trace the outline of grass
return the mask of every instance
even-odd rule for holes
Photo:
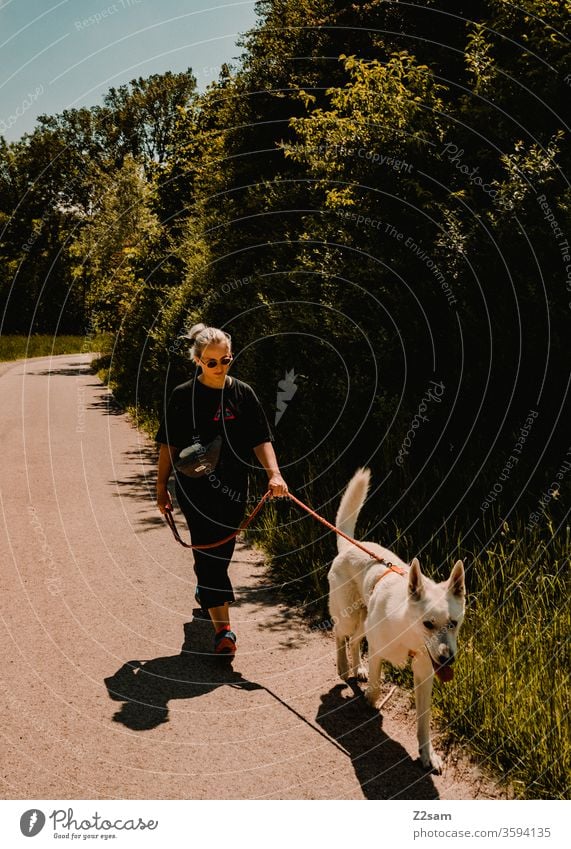
[[[472,585],[455,676],[452,684],[438,687],[435,699],[437,709],[446,720],[450,731],[470,742],[472,748],[503,773],[521,798],[564,799],[569,797],[571,768],[571,739],[569,733],[569,698],[571,679],[571,662],[569,636],[571,632],[571,607],[569,603],[569,526],[561,533],[553,533],[548,521],[544,529],[548,539],[542,539],[539,527],[526,533],[522,522],[505,528],[483,553],[474,554],[468,580]]]
[[[53,336],[49,334],[37,334],[28,336],[22,335],[0,335],[0,361],[10,361],[22,358],[28,358],[73,353],[106,351],[109,345],[109,334],[101,334],[93,336],[83,336],[69,335]]]
[[[468,599],[466,617],[459,643],[459,652],[454,680],[446,685],[435,682],[434,713],[453,738],[466,740],[483,761],[504,775],[518,797],[530,799],[567,799],[571,788],[571,738],[569,734],[569,701],[571,678],[570,640],[571,616],[569,576],[570,526],[555,529],[546,513],[542,522],[530,531],[518,520],[479,528],[485,542],[463,540],[451,524],[425,546],[420,562],[436,564],[438,575],[428,566],[425,571],[436,580],[447,577],[454,559],[461,555],[467,566]],[[257,521],[255,539],[269,555],[274,580],[290,600],[301,604],[313,622],[324,624],[328,618],[326,574],[336,550],[334,536],[291,504],[267,506]],[[317,501],[308,490],[302,500],[310,504],[329,503],[320,513],[331,521],[335,500],[321,490]],[[400,552],[415,551],[410,541],[395,531],[385,537],[399,540],[396,546]],[[410,670],[388,670],[393,681],[410,686]],[[382,532],[377,529],[369,538],[380,539]],[[367,536],[362,527],[357,529],[358,536]]]

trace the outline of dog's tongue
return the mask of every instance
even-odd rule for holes
[[[439,679],[445,683],[451,681],[454,675],[454,672],[452,667],[448,665],[437,667],[435,669],[436,674],[439,678]]]

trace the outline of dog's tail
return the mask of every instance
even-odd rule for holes
[[[351,479],[343,495],[336,517],[336,526],[347,535],[353,537],[358,516],[366,499],[370,483],[370,470],[366,468],[360,468]],[[352,544],[337,534],[338,551],[340,552]]]

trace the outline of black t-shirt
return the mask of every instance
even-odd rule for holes
[[[194,414],[201,443],[206,445],[220,433],[224,439],[219,460],[215,470],[216,476],[225,482],[237,486],[246,486],[248,469],[252,466],[252,449],[264,442],[272,441],[272,435],[264,412],[254,391],[247,383],[232,377],[222,390],[208,387],[195,378],[175,387],[169,399],[159,428],[155,437],[156,442],[170,445],[181,450],[193,442],[193,395],[194,399]]]

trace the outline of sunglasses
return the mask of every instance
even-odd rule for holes
[[[205,362],[200,358],[200,362],[207,366],[208,368],[212,368],[216,367],[219,363],[223,366],[227,366],[233,361],[233,356],[227,355],[222,357],[219,361],[213,358]]]

